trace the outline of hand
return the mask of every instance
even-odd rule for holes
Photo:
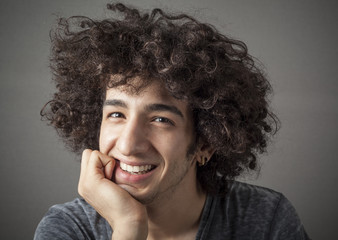
[[[89,149],[85,149],[82,154],[81,171],[78,187],[78,192],[100,215],[106,219],[113,229],[113,239],[146,239],[148,232],[147,212],[145,206],[136,200],[126,191],[112,181],[113,173],[116,163],[114,159],[98,151],[93,151]]]

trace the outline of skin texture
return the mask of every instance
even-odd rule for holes
[[[175,99],[168,93],[160,82],[154,81],[137,94],[130,92],[125,88],[112,88],[107,90],[102,116],[102,121],[100,131],[100,151],[84,150],[82,157],[81,174],[79,182],[79,192],[110,224],[114,230],[113,239],[148,239],[164,239],[168,238],[183,239],[193,238],[196,234],[206,195],[200,188],[196,177],[197,171],[196,163],[204,157],[210,158],[214,151],[202,144],[195,145],[196,138],[194,132],[192,114],[187,102]],[[124,171],[119,166],[121,162],[131,165],[152,165],[154,169],[143,175],[133,175]],[[192,145],[196,146],[193,153],[190,152]],[[187,212],[186,216],[179,215],[183,211]]]
[[[192,176],[196,174],[194,166],[191,159],[187,160],[187,151],[190,144],[194,141],[191,114],[188,110],[185,102],[179,101],[171,97],[154,82],[139,95],[131,95],[118,89],[108,89],[106,96],[106,100],[111,100],[119,101],[126,106],[120,106],[116,103],[104,105],[100,136],[100,151],[105,154],[126,163],[130,165],[143,165],[150,164],[157,167],[151,172],[155,175],[142,180],[132,182],[119,171],[115,171],[115,181],[129,192],[135,197],[145,203],[151,202],[157,197],[158,193],[175,191],[171,187],[179,184],[187,173]],[[153,110],[148,108],[155,104],[163,104],[176,107],[183,115],[182,116],[166,110]]]

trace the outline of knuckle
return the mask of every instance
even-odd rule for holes
[[[91,153],[93,151],[89,149],[85,149],[82,154],[82,156],[86,156],[86,155]]]
[[[82,153],[82,160],[84,160],[89,159],[89,158],[91,154],[92,150],[88,149],[85,149]]]
[[[101,154],[100,153],[98,150],[94,150],[93,149],[92,154],[97,155]]]

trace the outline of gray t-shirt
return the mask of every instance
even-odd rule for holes
[[[196,239],[199,240],[220,240],[224,239],[229,240],[235,239],[242,240],[273,240],[305,240],[309,239],[294,208],[286,198],[281,194],[269,189],[238,182],[232,182],[225,197],[208,196],[205,205]],[[46,239],[50,240],[55,239],[110,239],[112,232],[110,225],[83,199],[78,198],[70,202],[51,207],[38,226],[34,238],[35,240]]]

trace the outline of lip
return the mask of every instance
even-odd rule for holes
[[[148,162],[144,162],[138,159],[132,160],[128,159],[130,158],[126,158],[120,157],[122,158],[115,156],[111,156],[117,163],[122,162],[128,165],[135,166],[149,165],[153,165],[156,166],[156,164]]]
[[[116,161],[115,174],[115,182],[118,184],[135,184],[142,183],[149,180],[153,174],[154,174],[157,168],[157,165],[155,168],[148,172],[144,174],[132,174],[121,169],[119,160]],[[148,164],[130,164],[124,161],[123,162],[125,163],[132,166],[137,166],[146,165]]]

